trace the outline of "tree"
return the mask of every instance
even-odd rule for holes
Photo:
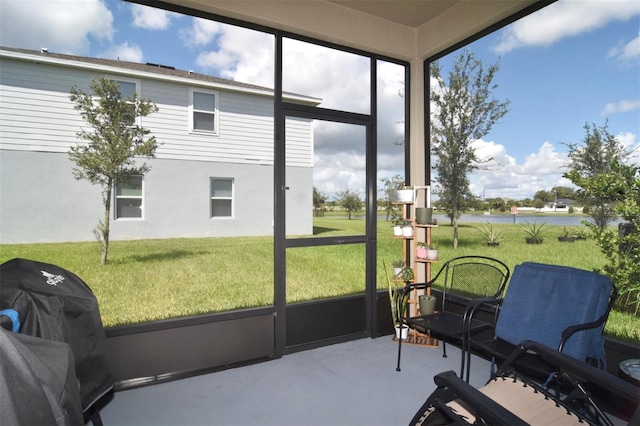
[[[585,136],[583,140],[583,145],[575,144],[566,144],[569,149],[568,158],[570,171],[563,175],[575,184],[581,187],[577,182],[587,181],[597,176],[611,172],[613,162],[623,163],[629,157],[630,153],[615,137],[608,133],[608,123],[600,127],[586,123],[584,127],[585,131]],[[597,226],[602,230],[613,220],[617,217],[614,206],[616,199],[615,195],[598,192],[588,194],[584,188],[578,191],[578,195],[588,210],[589,214]]]
[[[400,217],[402,213],[399,205],[393,203],[392,194],[395,190],[401,190],[404,186],[404,179],[399,175],[395,175],[389,178],[385,177],[379,179],[384,184],[383,193],[383,197],[379,204],[385,209],[386,215],[386,220],[393,219]]]
[[[580,187],[587,197],[593,197],[594,199],[605,198],[611,203],[614,213],[627,221],[625,233],[615,232],[607,228],[603,228],[593,221],[582,221],[591,231],[602,252],[607,259],[609,263],[602,268],[603,272],[610,277],[618,289],[620,295],[619,304],[622,309],[632,311],[636,316],[640,310],[640,165],[625,165],[615,158],[606,172],[596,174],[592,176],[584,176],[574,169],[567,173],[567,177]]]
[[[86,142],[70,147],[69,158],[77,165],[73,169],[73,174],[76,179],[86,179],[92,184],[101,186],[104,209],[104,216],[94,231],[101,244],[101,263],[106,265],[108,257],[110,226],[110,213],[113,187],[117,181],[126,181],[129,177],[143,175],[151,169],[146,163],[139,164],[137,157],[154,158],[157,145],[155,137],[149,136],[150,131],[137,124],[137,117],[145,117],[159,109],[151,100],[139,98],[135,92],[129,98],[123,98],[120,92],[118,83],[101,76],[98,80],[92,79],[90,86],[93,94],[87,94],[74,85],[71,89],[70,100],[75,103],[74,108],[79,111],[81,116],[93,129],[92,131],[80,130],[77,134],[78,138]]]
[[[554,200],[554,196],[553,192],[551,192],[543,190],[538,190],[534,195],[534,201],[538,200],[542,203],[541,208],[546,203],[548,203]]]
[[[575,190],[569,187],[559,186],[555,187],[553,187],[551,191],[557,199],[575,199]]]
[[[337,201],[339,205],[347,211],[348,215],[348,219],[351,220],[353,212],[357,212],[362,210],[363,202],[359,197],[357,193],[347,188],[347,189],[338,193]]]
[[[501,102],[492,96],[491,92],[497,87],[492,82],[499,68],[497,63],[485,69],[481,61],[475,59],[471,52],[465,50],[456,60],[446,82],[438,62],[432,62],[430,71],[435,84],[430,93],[432,107],[431,122],[431,148],[436,157],[434,169],[437,173],[435,180],[438,186],[438,192],[445,211],[452,221],[453,229],[453,244],[456,250],[458,246],[458,228],[457,221],[468,200],[472,197],[467,174],[492,159],[479,159],[471,143],[489,133],[494,124],[508,112],[509,101]]]
[[[321,192],[314,186],[313,189],[313,196],[314,216],[318,217],[320,216],[324,216],[325,206],[326,201],[327,203],[327,196]]]

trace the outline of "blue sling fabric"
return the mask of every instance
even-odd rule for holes
[[[609,278],[601,274],[564,266],[526,262],[516,266],[507,290],[496,326],[496,336],[513,344],[517,344],[525,340],[533,340],[555,349],[560,345],[562,330],[571,326],[595,321],[605,314],[613,287]],[[597,360],[600,366],[605,364],[604,345],[601,327],[576,332],[565,344],[562,352],[583,362],[587,357]]]

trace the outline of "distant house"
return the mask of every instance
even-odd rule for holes
[[[125,185],[119,184],[114,190],[111,236],[114,240],[161,238],[272,235],[273,229],[274,119],[272,89],[223,79],[164,66],[66,55],[11,48],[0,48],[0,242],[4,244],[93,240],[94,229],[103,213],[101,188],[73,178],[72,164],[68,158],[69,147],[80,142],[75,134],[83,127],[89,130],[69,99],[70,88],[75,85],[87,93],[91,79],[103,75],[118,82],[124,95],[136,90],[139,96],[153,100],[160,111],[144,118],[140,124],[150,130],[160,144],[155,159],[146,160],[151,167],[150,172]],[[287,155],[287,178],[294,203],[288,204],[287,233],[307,234],[312,232],[313,133],[311,120],[296,120],[286,124],[297,128],[288,133],[288,146],[295,146],[295,155]],[[287,101],[317,105],[319,99],[292,94],[286,95]]]
[[[570,208],[574,206],[574,200],[570,199],[562,199],[558,199],[547,203],[546,202],[544,207],[540,209],[540,212],[559,212],[568,213]]]

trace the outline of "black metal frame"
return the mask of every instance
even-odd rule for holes
[[[510,271],[507,265],[497,259],[485,256],[475,255],[470,255],[453,258],[446,262],[429,282],[423,283],[406,283],[403,292],[403,300],[407,298],[410,292],[416,289],[426,289],[432,287],[444,272],[444,283],[442,295],[442,311],[438,313],[406,318],[405,323],[411,328],[417,328],[426,331],[430,331],[435,338],[443,339],[443,357],[447,357],[445,339],[461,343],[462,349],[460,374],[464,379],[465,355],[469,348],[469,341],[471,334],[491,328],[494,324],[474,318],[475,313],[484,303],[500,301],[510,275]],[[469,299],[454,295],[448,295],[447,282],[451,268],[468,264],[490,266],[500,273],[503,277],[494,294],[490,296],[474,299]],[[448,309],[451,302],[465,306],[463,314],[452,312]],[[396,371],[401,371],[400,365],[402,344],[402,339],[399,339]],[[427,325],[423,323],[427,321],[432,321]],[[493,317],[495,322],[495,310]]]
[[[604,413],[592,394],[594,390],[612,395],[617,399],[634,405],[635,411],[630,415],[629,424],[638,424],[640,420],[640,410],[638,406],[640,399],[640,389],[612,375],[574,359],[555,350],[533,341],[525,341],[518,345],[505,363],[491,379],[516,377],[529,385],[533,392],[540,392],[560,405],[592,424],[612,425],[611,421]],[[468,424],[446,404],[455,399],[463,401],[474,413],[478,424],[526,424],[517,415],[484,394],[456,376],[452,370],[435,375],[434,381],[438,387],[429,397],[409,424],[420,424],[428,410],[434,406],[450,420],[458,424]],[[561,381],[569,390],[560,394],[550,391],[518,373],[513,368],[520,358],[533,352],[555,368],[557,380]],[[576,411],[574,403],[578,403],[581,411]]]

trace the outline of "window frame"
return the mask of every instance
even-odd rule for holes
[[[120,83],[130,83],[135,85],[135,92],[138,98],[142,97],[141,96],[140,89],[141,84],[139,79],[137,79],[121,76],[110,75],[106,77],[112,82],[116,81],[120,87]],[[139,126],[141,125],[141,117],[137,116],[135,118],[135,124]],[[121,95],[124,100],[129,96],[124,96],[121,91]],[[133,108],[138,108],[135,104]]]
[[[136,175],[129,178],[140,178],[140,196],[130,196],[132,195],[120,196],[118,194],[118,186],[120,182],[116,181],[114,191],[114,197],[113,214],[114,220],[121,221],[140,221],[145,220],[145,199],[144,195],[145,191],[145,182],[144,175]],[[120,200],[140,200],[140,217],[122,217],[118,216],[118,206]]]
[[[196,87],[189,87],[189,133],[213,135],[218,136],[219,134],[219,91]],[[214,97],[214,110],[212,111],[198,110],[194,108],[194,93],[198,93],[202,94],[211,95]],[[214,130],[198,129],[194,127],[195,125],[194,114],[197,112],[211,114],[213,115],[213,120]]]
[[[211,220],[232,219],[235,217],[235,178],[229,177],[209,177],[209,217]],[[231,197],[215,197],[213,194],[213,185],[215,181],[231,181]],[[214,200],[229,200],[230,202],[231,212],[229,216],[216,216],[212,213],[214,213],[213,204],[212,206]]]

